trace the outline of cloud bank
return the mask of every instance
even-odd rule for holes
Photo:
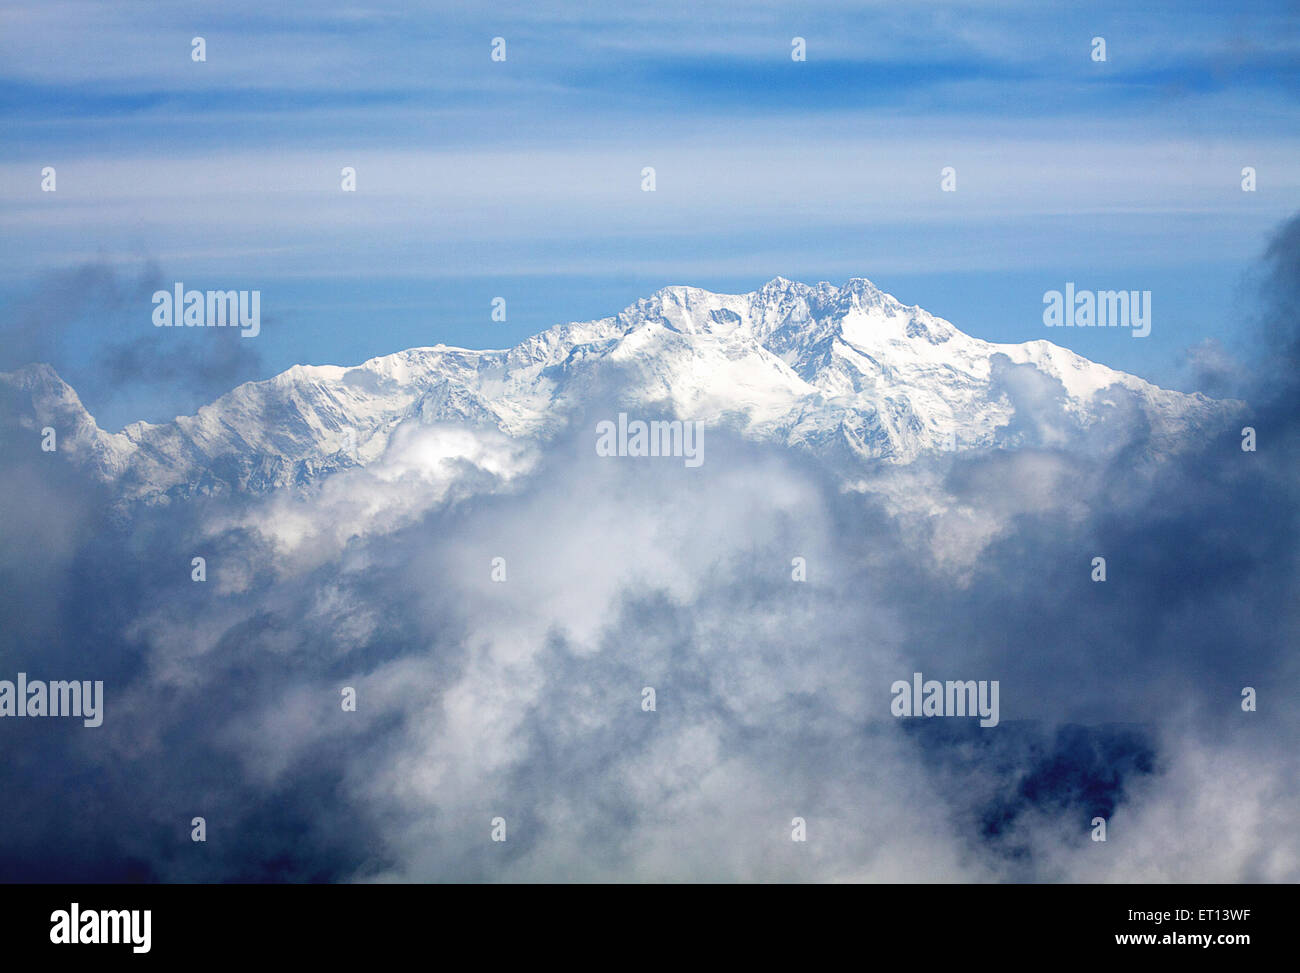
[[[474,439],[456,427],[410,425],[378,465],[335,473],[315,495],[214,498],[106,519],[107,499],[3,422],[0,677],[104,679],[107,714],[99,730],[52,719],[5,719],[0,876],[7,880],[311,881],[1296,881],[1300,876],[1297,680],[1297,311],[1300,307],[1300,218],[1280,229],[1263,262],[1261,328],[1273,361],[1249,397],[1259,450],[1245,453],[1235,424],[1161,456],[1120,402],[1093,449],[1064,453],[1058,443],[1060,398],[1041,374],[1012,367],[1002,377],[1024,445],[1013,451],[962,451],[852,485],[803,454],[753,445],[710,430],[703,467],[595,455],[595,421],[618,413],[611,398],[541,449]],[[1000,681],[1001,723],[983,730],[971,720],[893,718],[890,685],[917,672],[929,678]],[[191,581],[192,557],[206,558],[207,581]],[[207,841],[190,840],[193,817],[206,818]],[[1095,556],[1107,558],[1107,581],[1091,580]],[[1243,687],[1257,691],[1258,711],[1242,711]],[[1091,840],[1094,817],[1107,819],[1106,842]],[[791,841],[793,818],[805,819],[807,842]],[[355,713],[340,705],[344,686],[356,691]],[[504,818],[507,840],[491,841],[494,818]]]

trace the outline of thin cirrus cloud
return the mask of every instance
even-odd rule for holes
[[[1296,141],[1295,54],[1300,41],[1294,16],[1263,3],[1239,13],[1228,35],[1211,15],[1180,11],[1176,32],[1158,10],[1139,17],[1118,5],[1043,10],[1034,4],[851,4],[817,12],[781,2],[749,5],[741,22],[723,5],[508,5],[480,14],[446,3],[410,12],[313,4],[271,16],[252,3],[151,12],[148,19],[98,4],[11,5],[5,16],[0,110],[13,150],[0,182],[16,257],[5,269],[15,277],[78,250],[50,224],[80,225],[99,254],[144,249],[163,264],[222,250],[184,237],[241,239],[260,272],[294,274],[304,269],[259,260],[267,250],[316,255],[360,233],[377,265],[408,274],[429,273],[421,244],[450,236],[500,251],[491,273],[536,272],[538,263],[520,266],[512,242],[545,260],[552,240],[581,240],[592,273],[617,271],[619,240],[631,235],[656,252],[692,249],[690,268],[731,267],[735,253],[726,236],[778,225],[793,240],[771,258],[768,275],[823,261],[831,274],[844,247],[838,228],[926,224],[956,237],[981,219],[981,259],[952,269],[992,269],[1055,250],[1022,245],[1017,216],[1115,214],[1109,238],[1089,244],[1093,262],[1103,247],[1136,253],[1151,247],[1128,213],[1181,221],[1168,235],[1225,241],[1207,260],[1252,249],[1283,210],[1228,195],[1243,164],[1260,168],[1270,194],[1293,194],[1300,181]],[[33,172],[50,163],[61,168],[58,202],[33,195]],[[905,241],[891,267],[922,271],[934,240],[909,251]],[[359,168],[359,199],[334,200],[343,164]],[[1090,37],[1110,31],[1112,54],[1104,65],[1088,58]],[[958,169],[961,192],[940,197],[937,173],[946,164]],[[660,174],[654,206],[637,190],[646,164]],[[492,36],[505,36],[511,53],[503,64],[487,57]],[[198,33],[208,41],[208,61],[191,62],[188,39]],[[792,36],[809,40],[808,62],[790,62]],[[1270,120],[1242,134],[1243,117]],[[465,272],[441,259],[442,272]]]
[[[1035,260],[1060,259],[1062,250],[1025,249],[1017,235],[1028,220],[1110,218],[1109,251],[1148,247],[1152,236],[1173,242],[1215,226],[1199,253],[1204,259],[1236,257],[1276,220],[1260,205],[1243,207],[1231,175],[1242,152],[1224,146],[1193,154],[1179,141],[1082,146],[1047,139],[989,143],[959,139],[837,136],[805,142],[800,126],[792,126],[792,140],[772,145],[758,131],[734,130],[726,146],[687,131],[670,144],[463,150],[244,153],[213,156],[72,159],[60,167],[58,200],[35,198],[23,184],[31,174],[15,164],[2,168],[7,230],[34,244],[17,250],[6,271],[12,277],[31,273],[58,252],[75,252],[90,237],[99,246],[128,248],[143,235],[161,263],[183,260],[191,253],[246,247],[251,259],[240,266],[218,261],[211,270],[294,272],[264,252],[282,248],[286,258],[330,249],[339,255],[338,271],[356,270],[358,258],[397,273],[429,272],[427,266],[402,260],[402,245],[453,240],[468,245],[535,241],[545,252],[569,241],[587,241],[589,267],[625,238],[698,238],[759,230],[811,233],[906,224],[935,232],[981,226],[980,266],[1024,267]],[[1255,142],[1249,155],[1279,190],[1300,186],[1299,155],[1285,138]],[[906,237],[895,241],[893,265],[904,255],[914,270],[933,265],[930,246],[910,247]],[[961,191],[935,204],[938,169],[956,163]],[[653,162],[659,187],[653,196],[638,191],[641,167]],[[357,169],[358,194],[337,192],[342,165]],[[711,255],[695,255],[689,265],[708,274],[709,256],[725,259],[735,252],[720,247]],[[537,268],[513,265],[507,248],[492,270],[509,273]],[[382,230],[361,254],[349,240]],[[1064,251],[1091,250],[1096,241],[1074,241]],[[1165,263],[1182,259],[1175,246],[1162,249]],[[439,271],[464,273],[468,268],[442,263]],[[315,268],[328,276],[328,257]]]

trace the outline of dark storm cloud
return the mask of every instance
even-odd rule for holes
[[[171,287],[158,268],[148,263],[135,276],[101,260],[49,273],[0,318],[0,370],[11,370],[33,362],[50,363],[75,389],[93,415],[122,395],[150,392],[169,398],[175,414],[190,410],[261,374],[261,358],[254,340],[242,340],[238,329],[213,329],[200,335],[152,326],[153,292]]]
[[[1184,350],[1182,364],[1190,372],[1192,387],[1212,397],[1238,396],[1241,385],[1247,380],[1242,364],[1226,350],[1218,339],[1208,337]]]
[[[113,321],[137,308],[147,307],[159,276],[155,268],[146,268],[135,281],[121,275],[107,262],[95,262],[48,273],[6,313],[0,323],[4,341],[0,349],[0,369],[9,370],[37,361],[58,365],[74,329],[92,317],[99,321]]]

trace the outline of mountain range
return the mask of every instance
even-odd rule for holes
[[[32,364],[0,376],[20,424],[36,433],[47,426],[57,429],[59,450],[106,482],[126,501],[159,502],[199,495],[304,488],[338,470],[382,462],[395,432],[405,424],[453,424],[470,430],[496,430],[510,438],[543,443],[573,422],[617,407],[653,417],[699,420],[749,439],[806,450],[842,465],[905,464],[939,450],[1067,445],[1084,437],[1112,410],[1128,409],[1146,423],[1154,442],[1170,442],[1242,405],[1160,388],[1044,340],[1007,344],[976,339],[917,306],[906,306],[865,279],[809,285],[777,277],[752,293],[728,296],[686,286],[669,286],[608,318],[555,326],[506,350],[475,350],[437,345],[377,357],[356,366],[296,365],[269,380],[245,383],[190,415],[159,424],[136,422],[115,433],[101,430],[71,387],[48,365]]]

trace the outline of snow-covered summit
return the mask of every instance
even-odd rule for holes
[[[372,463],[383,455],[395,430],[405,423],[453,423],[476,429],[493,428],[513,437],[544,439],[616,390],[619,406],[722,425],[753,439],[783,443],[847,461],[905,463],[936,449],[1020,445],[1036,402],[1016,379],[1017,366],[1032,366],[1057,396],[1053,407],[1068,420],[1053,426],[1063,445],[1073,433],[1083,434],[1122,394],[1138,404],[1155,437],[1177,437],[1235,405],[1165,390],[1044,341],[1000,345],[972,337],[917,306],[906,306],[865,279],[809,285],[777,277],[750,294],[728,295],[685,286],[667,286],[609,318],[555,326],[505,350],[473,350],[436,345],[375,358],[354,367],[297,365],[269,380],[242,385],[190,415],[162,424],[134,423],[115,435],[99,430],[74,393],[48,366],[28,366],[0,377],[27,422],[60,426],[64,444],[130,500],[232,490],[257,492],[311,482],[339,469]]]

